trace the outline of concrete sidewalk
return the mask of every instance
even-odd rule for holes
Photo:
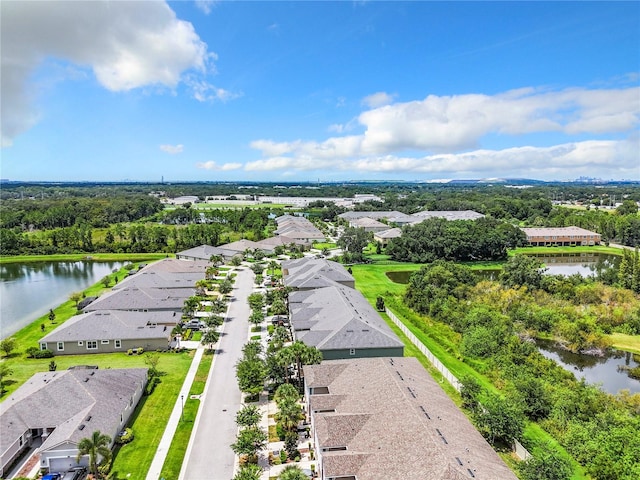
[[[162,437],[145,480],[159,480],[162,468],[170,447],[174,434],[181,419],[183,406],[181,397],[184,397],[184,401],[189,398],[189,392],[204,352],[204,346],[200,345],[197,349],[188,372],[186,376]]]

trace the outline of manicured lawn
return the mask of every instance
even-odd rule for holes
[[[321,250],[325,248],[329,249],[329,250],[337,248],[337,244],[336,243],[328,242],[316,242],[314,243],[313,244],[313,248]]]
[[[107,261],[127,261],[136,262],[154,260],[175,256],[173,254],[159,253],[93,253],[89,254],[85,253],[79,254],[42,255],[5,256],[0,257],[0,263],[18,263],[33,262],[56,261],[79,261],[84,260]]]
[[[161,377],[161,381],[151,395],[143,397],[137,407],[130,421],[135,437],[134,441],[122,447],[116,451],[112,469],[117,478],[144,479],[149,469],[171,412],[178,397],[179,392],[194,355],[194,350],[181,353],[161,353],[158,370],[164,373]]]
[[[181,468],[200,404],[200,400],[194,399],[190,399],[191,395],[199,395],[203,393],[209,372],[213,359],[213,353],[206,351],[199,366],[189,394],[189,398],[185,398],[184,403],[183,417],[176,430],[166,459],[162,469],[160,477],[167,479],[177,479]]]
[[[622,255],[622,250],[617,248],[601,245],[599,246],[578,246],[572,247],[568,246],[564,247],[523,247],[508,251],[509,256],[517,254],[548,254],[550,255],[564,253],[598,253],[618,255]]]

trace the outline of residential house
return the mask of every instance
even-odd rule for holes
[[[85,307],[84,312],[103,310],[117,310],[147,312],[156,311],[160,311],[181,312],[185,300],[189,297],[195,295],[195,286],[193,289],[185,288],[150,288],[124,287],[126,288],[116,289],[103,295]]]
[[[321,351],[324,359],[339,359],[384,356],[402,356],[404,346],[386,323],[367,301],[361,293],[353,289],[334,282],[333,286],[291,292],[288,298],[289,302],[290,322],[294,338]]]
[[[213,255],[218,255],[222,256],[224,260],[230,260],[237,252],[219,247],[215,247],[207,245],[201,245],[199,246],[176,253],[176,259],[185,260],[202,260],[208,262]]]
[[[112,310],[101,310],[81,314],[73,317],[39,340],[41,350],[49,349],[56,355],[69,355],[78,354],[126,352],[130,349],[142,348],[146,351],[164,350],[168,348],[171,338],[171,332],[180,320],[181,316],[177,312],[165,311],[139,312]]]
[[[374,240],[382,245],[382,247],[386,247],[389,243],[389,241],[395,238],[399,238],[402,234],[402,229],[395,227],[397,228],[386,229],[386,230],[374,233]]]
[[[349,221],[349,227],[360,228],[367,232],[378,232],[390,229],[389,228],[389,225],[378,221],[371,218],[366,217],[364,218],[360,218]]]
[[[485,215],[479,213],[471,210],[457,211],[431,211],[425,210],[412,214],[412,217],[416,218],[415,224],[430,218],[443,218],[450,221],[455,220],[476,220],[485,217]]]
[[[98,430],[112,438],[112,444],[119,432],[123,430],[142,395],[147,382],[147,369],[93,369],[77,368],[68,370],[37,373],[0,404],[0,475],[4,474],[16,459],[26,450],[40,445],[37,451],[40,455],[40,467],[46,471],[64,471],[76,465],[78,442]],[[88,456],[80,460],[81,465],[88,465]]]
[[[419,362],[412,356],[324,361],[320,364],[304,366],[307,409],[310,415],[319,475],[319,479],[368,480],[394,479],[411,480],[461,480],[474,478],[488,480],[517,480],[515,475]]]
[[[324,259],[318,259],[306,257],[299,259],[284,261],[281,264],[284,285],[298,290],[313,288],[318,288],[307,283],[311,280],[322,278],[347,286],[351,288],[355,288],[355,281],[352,275],[339,263]],[[320,286],[325,286],[328,284],[324,283]]]

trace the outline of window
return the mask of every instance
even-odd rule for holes
[[[41,343],[40,345],[40,349],[42,350],[46,350],[47,348],[47,343],[45,342],[46,343]]]
[[[93,340],[95,341],[87,341],[87,343],[86,348],[89,350],[97,349],[98,348],[97,341]]]
[[[83,346],[83,341],[78,341],[78,346]]]
[[[101,340],[101,344],[109,344],[109,340]]]
[[[121,340],[114,340],[114,347],[117,348],[121,348]]]
[[[57,350],[60,351],[64,351],[64,342],[57,342]]]
[[[350,355],[354,355],[356,354],[356,350],[352,348],[353,349],[350,349],[349,353]]]

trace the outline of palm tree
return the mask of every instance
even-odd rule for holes
[[[233,478],[232,480],[260,480],[262,472],[262,468],[255,464],[245,464],[240,467],[240,469]]]
[[[222,255],[213,254],[212,256],[211,254],[209,261],[215,265],[213,266],[216,266],[222,263],[223,263],[223,259]]]
[[[301,405],[295,401],[287,401],[278,403],[278,411],[275,416],[276,419],[285,430],[294,433],[299,422],[305,418],[304,413],[303,415]]]
[[[199,298],[195,296],[192,296],[187,298],[184,302],[184,307],[183,305],[182,311],[189,316],[191,316],[198,308],[200,304]]]
[[[208,282],[205,280],[198,280],[195,284],[197,294],[200,295],[204,296],[206,291],[208,287]]]
[[[302,385],[302,365],[319,364],[322,360],[322,353],[317,348],[308,346],[299,340],[286,347],[285,347],[278,353],[283,361],[289,361],[289,364],[295,363],[297,370],[297,375],[299,384]]]
[[[221,334],[212,328],[210,328],[202,335],[201,342],[204,345],[209,345],[209,350],[211,350],[214,343],[215,344],[219,339],[220,335]]]
[[[283,469],[278,477],[278,480],[308,480],[308,478],[304,472],[299,466],[295,465],[289,465]]]
[[[91,437],[81,439],[78,445],[78,454],[76,458],[76,463],[79,463],[81,458],[87,454],[89,457],[89,470],[94,476],[98,476],[98,466],[100,457],[107,461],[111,460],[111,451],[109,447],[111,442],[111,438],[97,430],[93,432]]]
[[[274,400],[278,406],[282,403],[293,402],[297,402],[300,397],[298,390],[291,384],[283,384],[278,387],[274,395]]]
[[[271,260],[268,264],[268,271],[270,271],[272,276],[275,272],[275,270],[279,268],[279,263],[274,260]]]

